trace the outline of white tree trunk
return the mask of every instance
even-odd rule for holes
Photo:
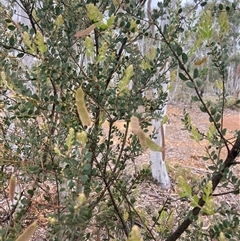
[[[169,176],[167,170],[165,160],[165,151],[163,152],[157,152],[151,151],[150,154],[150,160],[151,164],[152,176],[160,184],[162,188],[166,189],[170,188],[171,184]],[[162,124],[161,119],[153,119],[152,122],[153,131],[157,130],[155,131],[157,132],[156,136],[156,139],[152,139],[155,143],[163,147],[165,147],[165,124]],[[154,1],[153,5],[151,0],[148,0],[147,5],[148,18],[151,19],[150,13],[152,12],[152,7],[153,7],[155,3]],[[168,85],[170,84],[163,84],[163,90],[167,92]],[[166,104],[163,110],[163,117],[166,113],[167,109],[167,105]],[[168,78],[166,78],[169,83],[170,75],[169,70],[166,74]],[[161,24],[162,30],[166,23],[165,21],[162,21]],[[162,71],[162,72],[166,70],[167,67],[168,69],[168,65],[167,63],[165,67]],[[154,93],[157,94],[157,90],[153,90]],[[158,110],[156,114],[160,114],[160,110],[159,112]],[[162,106],[160,106],[160,109],[162,109]]]

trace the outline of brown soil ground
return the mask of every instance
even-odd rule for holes
[[[188,132],[182,128],[184,127],[181,121],[183,117],[183,108],[190,114],[193,124],[202,132],[206,132],[210,124],[208,116],[204,113],[200,111],[198,107],[193,107],[176,104],[170,104],[167,111],[169,122],[166,127],[166,161],[169,163],[177,163],[184,166],[195,167],[200,168],[204,168],[206,164],[201,158],[205,152],[205,148],[207,145],[206,141],[198,143],[190,138]],[[234,140],[233,138],[235,130],[240,130],[240,111],[228,109],[225,112],[223,120],[224,128],[227,128],[227,136],[229,139],[229,148],[231,148],[231,144]]]

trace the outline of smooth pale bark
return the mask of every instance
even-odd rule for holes
[[[165,151],[163,152],[158,152],[150,151],[150,160],[151,164],[152,176],[159,183],[162,188],[167,189],[171,187],[171,184],[169,176],[167,170],[165,160]],[[153,141],[157,144],[163,147],[164,147],[165,137],[165,124],[162,124],[162,120],[160,119],[154,119],[152,120],[152,124],[153,130],[157,130],[156,139],[154,137]],[[155,3],[152,4],[152,0],[148,0],[147,5],[147,13],[149,21],[151,20],[151,13]],[[161,113],[163,117],[166,113],[167,109],[167,105],[165,105],[164,108],[161,105],[159,109],[163,109]],[[164,91],[167,91],[168,87],[169,84],[164,83],[162,86]],[[170,77],[170,75],[169,70],[166,74],[166,80],[169,81]],[[166,23],[167,22],[163,21],[161,23],[161,27],[163,30],[163,28]],[[165,68],[161,71],[163,72],[168,68],[168,64],[166,64]],[[154,25],[152,28],[152,34],[154,34]],[[158,91],[154,90],[153,91],[153,92],[156,96],[157,92]],[[160,111],[155,111],[158,112],[155,114],[160,114]],[[151,43],[150,46],[152,46]]]

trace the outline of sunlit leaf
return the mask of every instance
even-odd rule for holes
[[[191,199],[191,206],[194,207],[199,207],[198,201],[199,203],[199,197],[196,195],[194,195]]]
[[[25,31],[24,33],[23,31],[23,35],[22,37],[24,44],[31,50],[28,52],[32,53],[36,53],[36,45],[35,45],[33,40],[31,39],[29,34]]]
[[[129,65],[125,71],[124,76],[119,82],[118,87],[119,91],[119,95],[122,95],[124,93],[128,93],[129,91],[129,85],[131,78],[134,74],[133,65]]]
[[[138,226],[134,225],[132,228],[131,232],[129,234],[129,238],[128,236],[127,241],[142,241],[142,240]]]
[[[211,122],[207,133],[207,137],[208,141],[212,142],[213,140],[213,138],[216,133],[216,128],[213,122],[212,123]]]
[[[70,149],[73,144],[74,140],[74,135],[75,133],[73,128],[70,128],[69,131],[68,135],[66,139],[65,144],[68,148],[68,151]]]
[[[210,11],[208,9],[206,12],[205,10],[201,17],[199,22],[198,31],[198,37],[203,40],[206,39],[210,39],[212,36],[212,23],[213,23],[212,19],[212,15]]]
[[[85,147],[86,144],[88,140],[87,135],[88,134],[84,131],[80,131],[82,132],[78,132],[76,136],[76,139],[80,142],[83,147]]]
[[[80,193],[77,198],[77,201],[80,206],[84,204],[85,203],[87,199],[85,194],[84,193]]]
[[[91,3],[87,5],[87,15],[91,21],[92,20],[95,23],[100,23],[100,25],[103,19],[103,15],[99,10],[94,4]]]
[[[198,143],[200,141],[201,137],[201,135],[199,131],[196,127],[192,125],[191,133],[190,138],[196,140]]]
[[[44,39],[40,31],[38,30],[37,29],[35,40],[35,42],[37,46],[39,51],[43,54],[47,51],[47,46],[44,42]]]
[[[179,196],[180,195],[182,197],[189,197],[189,199],[192,195],[192,191],[191,187],[184,178],[183,176],[179,176],[178,179],[178,186],[180,190]]]
[[[223,232],[220,232],[219,236],[218,237],[218,241],[227,241],[227,240]]]
[[[58,15],[57,19],[56,17],[55,25],[58,27],[62,26],[64,22],[63,16],[62,15]]]
[[[88,57],[92,56],[92,55],[94,52],[94,43],[91,37],[87,36],[85,39],[84,44],[85,49],[86,47],[86,54]]]
[[[224,36],[225,36],[229,29],[229,23],[227,13],[224,11],[220,13],[218,21],[220,29],[220,34]]]
[[[60,156],[64,156],[61,152],[58,146],[56,144],[54,147],[54,153]]]

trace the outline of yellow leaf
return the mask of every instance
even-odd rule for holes
[[[89,27],[84,30],[78,32],[73,36],[79,38],[83,37],[87,35],[93,30],[95,29],[95,25],[93,24],[89,26]]]
[[[152,151],[158,152],[162,152],[165,150],[163,149],[165,148],[161,147],[154,142],[150,137],[146,137],[146,144],[148,148]]]
[[[84,127],[85,126],[90,126],[91,124],[91,120],[88,112],[85,105],[84,94],[84,93],[81,87],[79,87],[76,92],[76,101],[77,109],[79,116],[80,119]]]
[[[22,39],[23,37],[23,43],[30,49],[29,52],[33,54],[34,53],[36,53],[36,47],[33,41],[30,37],[28,33],[25,31],[23,34]]]
[[[200,65],[206,62],[207,58],[208,57],[205,57],[201,59],[202,60],[196,61],[194,63],[194,65]]]
[[[84,204],[87,199],[86,198],[85,194],[84,193],[80,193],[78,196],[77,201],[79,205],[80,205]]]
[[[47,46],[44,42],[44,38],[40,31],[38,30],[37,29],[35,40],[36,45],[38,46],[38,50],[43,54],[47,51]]]
[[[226,238],[223,232],[220,232],[218,239],[220,241],[226,241]]]
[[[85,49],[86,47],[86,55],[89,57],[93,54],[94,50],[94,43],[92,39],[92,37],[91,39],[88,35],[85,39],[84,44]]]
[[[16,241],[29,241],[32,236],[34,233],[37,227],[37,221],[34,222],[26,228],[26,230],[18,237]]]
[[[123,218],[125,222],[127,221],[129,217],[129,213],[125,210],[124,211]]]
[[[63,17],[62,15],[58,15],[58,16],[55,22],[55,25],[58,27],[62,26],[64,22]]]
[[[128,238],[127,237],[127,241],[142,241],[142,238],[141,238],[138,226],[135,225],[133,226]]]
[[[103,15],[99,10],[94,4],[91,3],[87,5],[87,15],[89,18],[90,19],[96,23],[101,22],[102,22],[103,18]]]
[[[74,130],[75,129],[71,128],[70,127],[68,135],[66,139],[65,143],[68,148],[68,151],[70,149],[73,144],[74,140]]]
[[[78,132],[76,136],[76,139],[81,143],[83,147],[85,147],[87,140],[88,142],[87,133],[84,131],[80,131],[82,132]]]
[[[133,65],[129,65],[125,71],[124,76],[120,81],[118,85],[119,92],[119,96],[120,95],[125,92],[128,92],[129,88],[128,86],[130,82],[131,78],[134,74]]]
[[[56,145],[54,148],[55,155],[56,154],[60,156],[64,156],[61,152],[58,146]]]

